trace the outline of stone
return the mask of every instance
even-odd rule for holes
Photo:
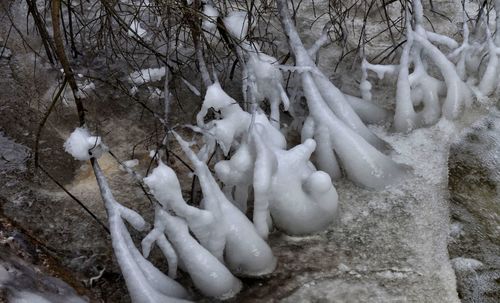
[[[451,146],[449,158],[449,175],[450,211],[452,218],[448,248],[457,279],[457,290],[462,302],[497,303],[500,297],[500,198],[499,194],[500,176],[498,169],[500,153],[500,112],[493,110],[486,116],[465,129],[461,133]]]
[[[7,58],[7,59],[11,57],[12,55],[12,51],[9,49],[5,47],[1,47],[0,45],[0,58]]]

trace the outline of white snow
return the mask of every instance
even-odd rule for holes
[[[126,171],[126,168],[133,168],[139,164],[139,160],[137,159],[133,159],[129,160],[123,161],[123,165],[126,167],[120,167],[120,170],[125,171]]]
[[[0,59],[3,58],[7,58],[7,59],[11,57],[12,55],[12,51],[9,49],[5,47],[0,46]]]
[[[159,68],[151,68],[143,69],[139,71],[132,72],[129,76],[128,81],[136,86],[141,85],[147,83],[160,81],[165,75],[165,67],[161,67]]]
[[[72,155],[76,160],[84,161],[88,160],[93,157],[98,158],[108,149],[101,141],[101,137],[97,136],[92,136],[89,131],[85,128],[76,128],[71,134],[64,144],[65,151]]]
[[[231,35],[233,37],[238,40],[244,40],[248,33],[248,26],[249,20],[248,22],[247,12],[241,11],[233,11],[226,16],[223,21],[225,26],[227,30]],[[252,23],[252,27],[255,25]]]
[[[90,93],[95,91],[96,88],[94,82],[93,82],[89,80],[85,80],[83,83],[79,84],[78,83],[78,88],[77,95],[79,98],[84,99],[88,97]]]
[[[10,298],[9,302],[12,303],[51,303],[51,301],[50,301],[45,298],[44,297],[32,292],[25,291],[16,292],[14,296]],[[81,302],[86,302],[82,300]]]
[[[212,32],[216,30],[217,26],[217,19],[219,15],[219,14],[218,10],[209,4],[204,4],[203,9],[203,15],[202,27],[206,30],[210,32]]]
[[[136,35],[142,38],[145,36],[146,36],[147,32],[146,30],[142,28],[140,22],[136,20],[133,20],[130,25],[129,28],[128,32],[128,36],[132,37],[136,37]]]

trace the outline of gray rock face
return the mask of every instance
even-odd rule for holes
[[[24,171],[26,168],[25,162],[29,156],[29,150],[24,146],[15,142],[12,140],[4,136],[3,132],[0,131],[0,173],[7,173],[13,170]]]
[[[40,302],[69,303],[82,303],[89,301],[78,296],[73,288],[61,280],[57,278],[43,274],[38,268],[4,251],[0,252],[0,290],[5,293],[10,302]]]
[[[450,209],[452,216],[452,223],[448,248],[456,274],[458,291],[463,302],[481,302],[488,303],[498,302],[500,295],[500,286],[498,282],[500,278],[500,198],[499,194],[500,180],[499,166],[500,158],[500,114],[497,110],[485,117],[464,130],[457,141],[451,146],[449,162],[449,185],[451,200]]]
[[[485,228],[490,239],[497,244],[500,244],[500,197],[499,193],[500,185],[500,113],[495,111],[463,132],[459,140],[451,145],[449,164],[449,187],[452,199],[463,206],[476,217]]]

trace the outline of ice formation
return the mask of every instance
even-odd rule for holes
[[[178,216],[186,220],[191,230],[201,244],[211,252],[218,260],[223,261],[223,252],[225,243],[224,238],[224,226],[218,224],[215,216],[212,212],[194,207],[187,204],[183,198],[181,188],[175,172],[169,167],[160,161],[158,165],[147,178],[144,179],[145,184],[149,187],[157,200],[165,209],[172,211]]]
[[[239,40],[238,56],[242,63],[243,70],[242,73],[242,84],[244,98],[246,102],[257,103],[267,100],[270,105],[270,116],[271,124],[278,129],[280,128],[280,115],[279,104],[283,103],[284,110],[287,112],[290,102],[284,87],[284,82],[282,73],[278,66],[278,61],[277,59],[262,52],[257,44],[253,44],[245,40],[248,30],[248,22],[247,13],[243,12],[233,12],[224,18],[224,23],[228,32],[236,39]],[[250,94],[250,100],[246,99],[248,94]]]
[[[125,220],[137,230],[145,230],[147,224],[140,215],[116,202],[95,158],[93,166],[109,218],[113,249],[134,302],[181,302],[188,297],[186,290],[175,281],[178,267],[189,275],[195,286],[204,295],[219,299],[230,298],[240,291],[242,284],[236,276],[258,276],[272,273],[277,261],[266,240],[273,227],[291,235],[307,235],[326,229],[336,217],[338,196],[332,181],[344,174],[357,184],[371,188],[382,188],[403,178],[407,171],[406,167],[396,163],[387,155],[391,148],[364,124],[387,121],[389,112],[373,103],[369,71],[380,77],[397,76],[396,102],[394,126],[398,131],[407,132],[419,127],[435,124],[442,117],[454,119],[473,102],[473,95],[490,95],[497,89],[500,17],[497,21],[496,35],[485,25],[485,37],[471,36],[466,21],[463,28],[464,39],[461,45],[449,37],[428,31],[423,26],[423,9],[420,0],[413,0],[412,21],[407,17],[406,40],[398,65],[375,65],[363,58],[359,98],[341,92],[316,65],[318,51],[328,40],[325,31],[309,50],[305,48],[294,26],[286,0],[277,0],[280,19],[296,63],[294,67],[280,65],[275,58],[266,54],[248,40],[249,20],[247,12],[235,11],[223,19],[225,28],[238,43],[236,51],[243,76],[244,104],[252,105],[245,109],[226,93],[218,82],[206,86],[206,94],[194,129],[202,133],[205,144],[196,155],[188,143],[172,130],[173,135],[192,164],[204,195],[199,207],[186,204],[176,173],[157,157],[158,165],[144,181],[156,198],[154,227],[142,241],[143,256],[136,248],[125,225]],[[99,156],[105,148],[100,137],[91,136],[86,128],[77,128],[65,143],[65,148],[75,159],[86,160]],[[280,128],[280,104],[301,124],[301,143],[289,149]],[[163,67],[146,69],[131,73],[128,79],[134,86],[161,80],[167,71]],[[168,277],[146,260],[154,243],[158,246],[167,259]],[[215,31],[219,11],[208,2],[204,2],[202,24],[204,31]],[[218,144],[226,158],[216,163],[214,167],[217,182],[207,164],[210,155],[215,152]],[[480,267],[481,263],[475,260],[454,260],[455,267],[468,270]],[[284,88],[282,69],[293,71],[290,99]],[[132,21],[130,35],[144,36],[146,32],[137,21]],[[298,101],[303,96],[308,108],[300,111]],[[261,107],[264,100],[271,106],[268,116]],[[200,95],[199,90],[182,78],[184,82],[196,95]],[[214,120],[206,121],[210,109],[216,112]],[[252,223],[246,216],[248,209],[253,209]],[[137,162],[126,161],[124,165],[131,169]],[[500,12],[500,0],[495,0],[495,9]],[[157,89],[152,91],[161,97]]]
[[[483,23],[477,21],[475,35],[470,35],[466,17],[464,11],[463,32],[463,41],[461,45],[451,38],[446,36],[425,30],[423,25],[424,15],[421,1],[417,0],[413,2],[413,26],[407,17],[407,40],[398,66],[371,65],[364,60],[362,67],[363,75],[360,88],[365,99],[369,99],[371,95],[371,85],[367,79],[368,71],[374,71],[381,79],[386,74],[397,75],[396,110],[394,120],[394,128],[398,131],[407,132],[417,128],[434,124],[442,117],[449,119],[455,119],[462,113],[464,109],[471,106],[474,98],[474,94],[478,97],[488,96],[495,92],[498,86],[499,75],[498,66],[498,51],[500,20],[496,20],[496,36],[493,37],[488,24],[484,23],[484,32],[481,36],[477,34]],[[434,65],[442,77],[443,81],[432,75],[429,70],[429,62]],[[495,11],[500,11],[500,0],[494,1]],[[446,49],[450,49],[449,54],[444,53]]]
[[[187,143],[176,134],[174,134],[186,154],[193,164],[203,192],[203,199],[201,208],[190,206],[183,200],[180,184],[174,171],[169,167],[160,161],[158,165],[144,181],[161,205],[156,208],[155,227],[143,241],[143,251],[147,256],[154,241],[158,244],[167,258],[169,266],[178,264],[184,271],[188,272],[196,287],[205,295],[222,299],[234,296],[241,289],[241,282],[231,274],[250,276],[266,274],[272,272],[276,265],[276,259],[268,245],[256,232],[252,224],[245,215],[228,201],[213,178],[205,163],[199,160]],[[173,244],[173,252],[169,248],[169,242]],[[192,237],[189,231],[197,238]]]
[[[249,21],[247,16],[247,12],[241,11],[233,11],[226,16],[223,21],[225,26],[227,30],[232,36],[238,40],[244,40],[248,33],[248,29]],[[255,26],[252,22],[251,27]]]
[[[304,68],[299,77],[302,89],[307,102],[309,113],[306,123],[303,140],[313,137],[319,143],[315,153],[319,168],[327,172],[334,179],[340,177],[340,165],[344,170],[348,178],[360,185],[372,188],[381,188],[400,179],[406,174],[407,168],[396,163],[380,151],[388,149],[386,143],[371,132],[350,105],[345,95],[336,87],[329,80],[319,69],[313,61],[304,46],[295,28],[288,9],[286,0],[276,0],[283,29],[288,38],[289,45],[295,57],[297,65]]]
[[[216,139],[226,156],[229,152],[231,147],[235,145],[238,141],[248,129],[252,121],[252,115],[244,111],[235,100],[225,93],[218,82],[208,87],[202,107],[200,111],[197,115],[197,120],[198,126],[209,130],[210,137]],[[263,112],[257,112],[255,116],[255,123],[261,123],[266,129],[266,135],[271,143],[285,148],[286,142],[280,131],[271,125],[271,124]],[[210,121],[205,124],[204,119],[210,109],[221,112],[221,119]]]
[[[160,247],[168,247],[167,243],[171,242],[174,250],[170,252],[165,248],[161,248],[169,261],[169,270],[172,263],[172,255],[177,253],[182,269],[189,274],[194,284],[204,295],[221,299],[226,299],[232,297],[239,292],[242,286],[241,282],[236,278],[232,274],[225,266],[225,265],[200,244],[196,239],[191,236],[187,221],[179,217],[170,214],[158,206],[155,213],[155,227],[143,241],[143,250],[148,253],[152,238],[156,241]],[[168,240],[164,238],[166,233]]]
[[[284,110],[287,111],[289,106],[289,99],[283,87],[283,78],[282,73],[277,66],[277,59],[271,56],[265,54],[254,47],[254,49],[246,50],[249,58],[246,64],[247,66],[247,75],[250,75],[251,82],[250,85],[253,96],[257,102],[268,101],[270,105],[270,119],[272,125],[279,129],[280,127],[280,111],[279,107],[280,103],[283,103]]]
[[[302,235],[314,233],[323,230],[333,222],[336,213],[338,197],[329,175],[322,171],[317,171],[308,160],[316,147],[315,140],[309,139],[289,150],[285,150],[268,145],[262,138],[262,131],[257,123],[251,137],[255,143],[256,157],[253,180],[255,198],[254,205],[254,222],[263,236],[267,236],[267,217],[271,214],[273,224],[278,228],[291,235]]]
[[[107,147],[101,142],[101,138],[98,136],[91,136],[89,130],[85,128],[76,128],[71,134],[64,144],[65,151],[72,155],[76,160],[84,161],[88,160],[93,157],[98,158],[102,155],[103,152],[107,150]]]
[[[267,243],[259,235],[251,221],[234,205],[227,198],[220,188],[206,164],[191,150],[188,143],[181,138],[178,134],[174,133],[177,140],[183,150],[193,165],[196,174],[199,180],[203,195],[202,208],[212,213],[215,217],[217,224],[221,226],[224,233],[224,239],[212,239],[212,241],[221,241],[225,242],[224,251],[224,259],[230,270],[238,275],[251,276],[257,276],[267,274],[273,271],[276,266],[276,259]]]
[[[223,91],[218,83],[209,88],[198,118],[199,126],[204,128],[221,146],[226,155],[232,146],[235,151],[230,159],[218,162],[214,168],[219,179],[223,182],[226,194],[242,212],[246,212],[249,188],[253,187],[255,196],[253,205],[254,209],[253,218],[254,224],[261,237],[266,238],[271,227],[269,217],[273,219],[274,224],[281,230],[293,235],[308,234],[322,230],[333,221],[337,205],[337,195],[330,178],[327,174],[316,170],[309,159],[316,146],[315,140],[309,139],[290,150],[286,150],[286,141],[283,135],[273,127],[265,115],[257,111],[253,125],[251,114],[243,111],[239,105]],[[204,123],[204,117],[209,108],[221,111],[220,118]],[[236,134],[229,130],[238,130]]]
[[[206,31],[213,32],[217,27],[217,19],[219,15],[219,13],[216,8],[215,8],[211,5],[207,3],[203,5],[203,12],[204,18],[202,24],[203,29],[208,30]]]
[[[121,205],[115,200],[110,188],[104,175],[96,159],[92,163],[97,182],[106,208],[111,236],[113,249],[127,286],[132,302],[139,303],[174,302],[189,302],[184,299],[188,298],[188,294],[184,288],[174,280],[165,275],[146,259],[142,255],[136,247],[126,227],[124,220],[138,230],[144,230],[148,225],[139,214],[132,210]]]

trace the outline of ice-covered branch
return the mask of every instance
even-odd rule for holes
[[[110,229],[113,249],[127,286],[130,295],[133,302],[138,303],[175,302],[188,302],[182,299],[189,297],[186,290],[178,283],[165,275],[146,259],[142,255],[136,247],[125,225],[123,219],[127,220],[135,229],[143,230],[147,225],[140,215],[133,211],[121,205],[115,200],[105,177],[96,159],[92,159],[92,164],[95,176],[107,211]]]

